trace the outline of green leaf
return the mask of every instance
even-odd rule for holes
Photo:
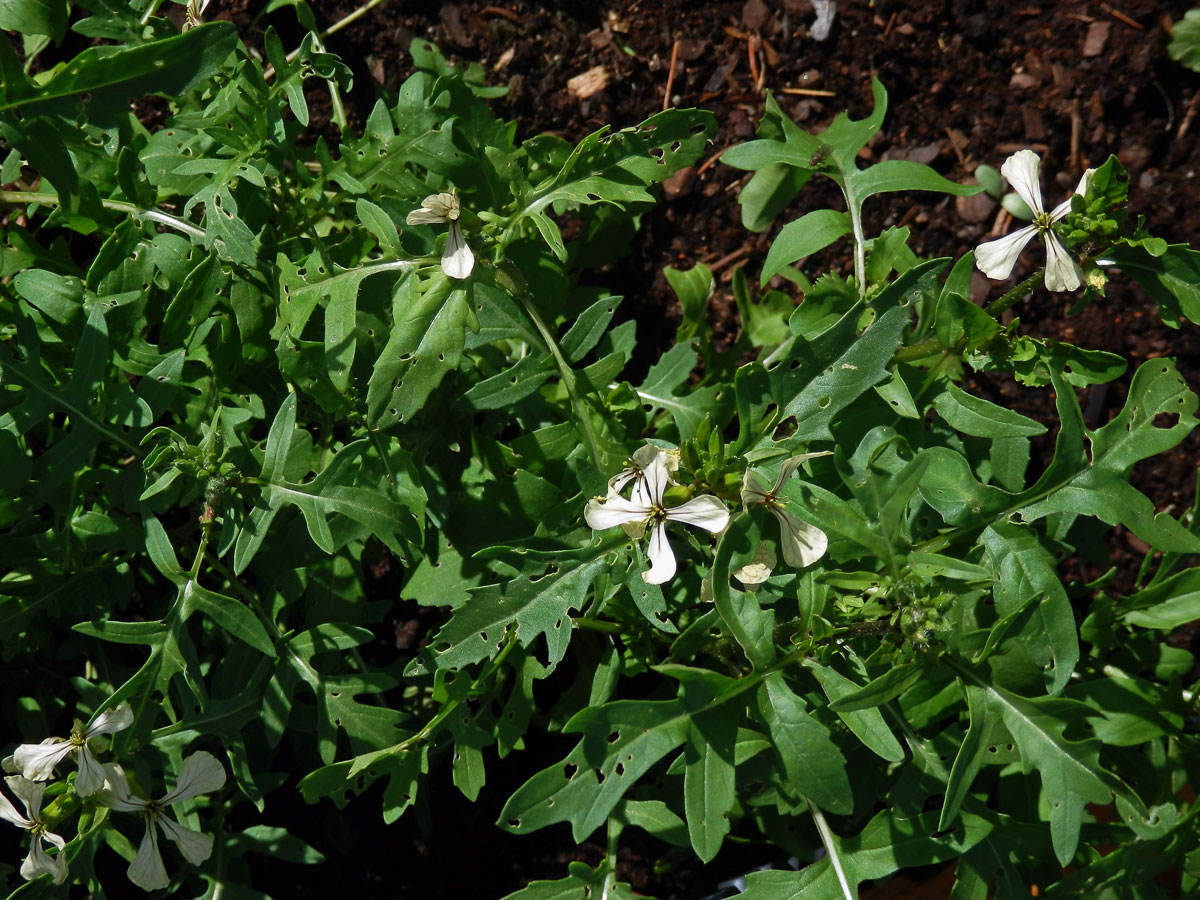
[[[368,420],[372,427],[378,429],[409,420],[425,406],[425,402],[447,373],[457,368],[463,351],[465,330],[472,317],[471,308],[462,282],[444,275],[439,268],[429,281],[407,278],[397,289],[393,303],[394,323],[387,343],[376,362],[368,383]]]
[[[1093,738],[1072,741],[1063,734],[1069,725],[1076,725],[1080,731],[1086,731],[1085,721],[1091,710],[1083,704],[1052,697],[1028,698],[1019,696],[987,682],[974,673],[969,673],[970,682],[985,694],[980,700],[999,710],[1005,725],[1017,746],[1024,772],[1040,771],[1043,792],[1048,803],[1052,844],[1058,861],[1065,867],[1074,857],[1078,843],[1084,807],[1087,803],[1108,804],[1113,798],[1106,781],[1114,778],[1101,768],[1099,762],[1100,742]]]
[[[958,857],[982,840],[990,830],[990,824],[978,816],[964,814],[962,823],[949,833],[938,833],[936,811],[905,819],[892,810],[883,810],[875,815],[859,835],[834,839],[836,852],[852,888],[869,879],[882,879],[904,868],[928,866]],[[748,873],[746,891],[738,895],[739,900],[808,900],[812,898],[841,898],[845,896],[839,885],[837,875],[827,857],[807,866],[798,873],[785,870],[771,870]]]
[[[1120,608],[1124,611],[1122,617],[1126,624],[1161,630],[1170,630],[1190,622],[1200,619],[1200,569],[1193,568],[1176,574],[1167,579],[1121,601]]]
[[[608,544],[582,551],[565,551],[549,560],[550,570],[540,567],[534,574],[523,574],[504,584],[488,585],[473,592],[471,599],[457,610],[405,672],[412,676],[443,669],[457,669],[497,655],[508,639],[510,626],[515,625],[516,638],[527,648],[539,635],[545,635],[552,667],[564,657],[571,635],[570,610],[584,607],[592,582],[606,566],[606,555],[613,549]]]
[[[121,111],[128,112],[127,101],[152,93],[179,95],[192,85],[210,77],[233,51],[237,42],[236,27],[230,22],[215,22],[184,33],[134,46],[94,46],[83,51],[45,83],[35,88],[27,87],[14,96],[0,100],[0,113],[19,107],[25,116],[35,115],[59,101],[77,98],[93,122],[97,123]]]
[[[937,274],[945,267],[947,260],[938,259],[922,263],[900,276],[871,301],[870,308],[876,318],[868,326],[862,323],[863,315],[870,315],[864,303],[856,305],[832,326],[811,341],[797,338],[788,352],[771,371],[771,394],[780,408],[779,419],[796,416],[797,428],[792,436],[795,441],[831,440],[830,424],[835,416],[873,386],[889,377],[889,361],[902,340],[902,333],[909,320],[907,306],[915,296],[931,287]]]
[[[15,31],[23,34],[42,35],[50,37],[57,43],[61,41],[66,30],[68,15],[68,7],[65,0],[5,0],[0,6],[0,30]]]
[[[1149,499],[1128,482],[1129,472],[1136,462],[1175,447],[1195,428],[1198,399],[1178,373],[1172,360],[1156,359],[1148,360],[1135,372],[1124,408],[1107,424],[1087,435],[1091,445],[1090,460],[1083,457],[1081,442],[1085,432],[1074,391],[1055,375],[1058,408],[1062,424],[1054,461],[1040,480],[1021,497],[1034,501],[1019,509],[1026,520],[1032,522],[1052,513],[1063,512],[1094,516],[1111,525],[1123,524],[1143,540],[1162,550],[1200,553],[1200,540],[1167,514],[1156,514]],[[1161,415],[1173,424],[1157,424]]]
[[[731,826],[729,816],[736,799],[736,781],[734,765],[735,741],[741,709],[733,704],[725,704],[708,711],[697,714],[688,730],[688,739],[684,754],[684,804],[691,847],[703,862],[711,861],[717,854]]]
[[[995,522],[980,535],[980,543],[986,548],[994,577],[993,591],[997,613],[1002,617],[1008,616],[1032,601],[1036,601],[1035,612],[1023,634],[1023,643],[1030,651],[1034,661],[1043,666],[1047,690],[1052,694],[1061,693],[1080,658],[1077,628],[1070,602],[1057,571],[1054,558],[1041,545],[1035,533],[1030,528],[1005,522]]]
[[[900,763],[905,757],[905,751],[888,726],[879,708],[869,707],[856,710],[835,710],[839,717],[867,748],[884,760]],[[860,687],[831,668],[821,666],[810,658],[805,660],[806,667],[814,674],[831,703],[859,692]]]
[[[378,241],[381,250],[390,258],[399,258],[405,256],[399,240],[398,229],[396,224],[381,207],[364,198],[357,198],[355,207],[357,217]]]
[[[634,390],[651,415],[661,409],[670,413],[678,430],[680,440],[689,440],[695,437],[698,427],[707,415],[718,421],[724,414],[720,411],[728,404],[723,402],[724,392],[716,387],[694,389],[685,394],[676,393],[679,388],[686,383],[698,360],[697,354],[690,344],[676,344],[660,357],[647,374],[644,382]]]
[[[850,220],[846,213],[832,210],[817,210],[785,225],[770,246],[760,277],[760,286],[765,286],[768,281],[785,267],[822,249],[851,231]]]
[[[978,437],[997,438],[1032,436],[1045,433],[1045,426],[1014,411],[969,394],[951,382],[947,381],[942,383],[942,391],[933,398],[933,407],[954,428],[964,434]]]
[[[781,674],[777,672],[766,677],[757,694],[757,704],[759,720],[772,739],[773,746],[789,785],[822,808],[833,813],[848,814],[854,806],[845,758],[830,737],[829,730],[809,713],[803,700],[788,688]]]
[[[1172,327],[1178,328],[1183,317],[1193,322],[1200,322],[1200,251],[1193,250],[1187,244],[1174,244],[1168,246],[1163,254],[1155,256],[1143,247],[1118,246],[1110,254],[1113,264],[1139,284],[1160,305],[1160,314],[1164,322]],[[1187,15],[1200,27],[1200,11],[1194,10]]]
[[[899,191],[930,191],[960,196],[971,196],[979,193],[984,189],[976,185],[965,185],[948,180],[927,165],[907,160],[884,160],[858,172],[853,178],[853,190],[860,201],[877,193]]]
[[[518,834],[528,833],[561,821],[571,822],[573,838],[579,843],[602,825],[628,790],[657,762],[685,742],[690,717],[679,700],[665,701],[617,701],[585,709],[571,718],[563,730],[567,733],[583,733],[583,737],[567,757],[531,777],[508,799],[497,822],[506,830]]]
[[[852,692],[843,693],[836,700],[831,698],[829,706],[830,710],[839,713],[867,709],[879,706],[901,695],[920,679],[926,668],[919,662],[909,662],[892,668],[862,687],[858,687]]]
[[[1200,71],[1200,10],[1193,9],[1185,12],[1183,17],[1174,24],[1170,30],[1171,38],[1167,48],[1171,59],[1195,71]]]
[[[760,232],[766,229],[788,206],[811,176],[811,171],[784,164],[777,163],[762,167],[754,174],[738,196],[743,227],[752,232]]]

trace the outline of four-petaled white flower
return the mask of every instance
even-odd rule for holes
[[[728,523],[729,511],[719,499],[711,495],[700,495],[676,507],[667,508],[663,504],[663,496],[671,480],[667,454],[656,447],[652,453],[643,448],[633,459],[640,472],[622,480],[614,479],[618,484],[617,490],[631,479],[636,481],[630,500],[611,490],[607,497],[591,499],[585,509],[585,519],[590,527],[597,530],[634,524],[642,530],[650,528],[648,555],[651,566],[641,576],[648,584],[661,584],[670,579],[676,571],[676,561],[667,539],[665,525],[670,520],[704,528],[714,533],[720,532]]]
[[[785,562],[795,568],[805,568],[817,560],[826,552],[828,541],[826,534],[820,529],[803,521],[785,509],[786,503],[777,497],[784,484],[802,463],[809,459],[829,455],[829,450],[816,453],[808,453],[789,458],[782,465],[778,476],[770,490],[764,489],[749,468],[745,471],[741,493],[741,500],[745,506],[762,505],[771,511],[779,521],[781,536],[780,546]]]
[[[460,216],[460,204],[456,195],[443,192],[426,197],[421,203],[421,207],[409,213],[406,219],[408,225],[449,223],[449,232],[445,249],[441,258],[441,267],[447,276],[457,279],[464,279],[468,277],[474,266],[474,256],[462,236],[458,220]]]
[[[1070,197],[1047,214],[1044,209],[1039,181],[1040,158],[1032,150],[1022,149],[1007,159],[1000,170],[1017,194],[1034,213],[1033,223],[1002,238],[986,242],[975,250],[976,265],[987,277],[997,280],[1007,280],[1021,251],[1034,236],[1040,234],[1046,247],[1045,287],[1052,291],[1077,290],[1082,283],[1083,272],[1051,227],[1070,212]],[[1088,169],[1082,177],[1074,193],[1084,195],[1095,169]]]
[[[101,795],[102,802],[111,809],[142,814],[146,823],[146,831],[135,857],[128,869],[128,876],[133,883],[147,891],[165,888],[170,884],[158,845],[156,824],[167,838],[175,842],[184,858],[193,865],[199,865],[212,854],[213,837],[182,826],[164,812],[168,806],[221,788],[226,782],[226,771],[217,759],[205,751],[198,751],[185,760],[180,769],[175,789],[156,802],[133,796],[123,771],[113,763],[105,766],[107,784]]]
[[[31,880],[45,873],[51,874],[55,884],[62,884],[68,875],[67,864],[63,851],[66,843],[62,837],[49,831],[40,813],[45,786],[19,775],[4,778],[8,788],[25,806],[26,814],[22,815],[7,797],[0,793],[0,817],[30,832],[30,849],[20,869],[20,874],[27,880]],[[51,857],[42,846],[43,842],[57,848],[58,853]]]
[[[44,781],[52,777],[54,768],[69,755],[75,754],[78,767],[74,790],[81,796],[87,796],[104,787],[105,776],[102,767],[92,754],[88,746],[88,739],[100,734],[111,734],[129,727],[134,721],[132,710],[126,703],[101,713],[88,729],[82,729],[77,723],[68,739],[49,737],[40,744],[22,744],[13,753],[12,760],[17,770],[26,778],[33,781]]]

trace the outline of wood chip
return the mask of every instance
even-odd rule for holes
[[[578,99],[586,99],[607,87],[609,80],[609,75],[604,66],[596,66],[569,79],[567,83],[567,89],[570,94]]]
[[[1094,57],[1101,54],[1109,36],[1112,26],[1112,21],[1094,21],[1089,27],[1085,38],[1082,53],[1084,57]]]

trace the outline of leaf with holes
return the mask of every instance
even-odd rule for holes
[[[514,638],[527,648],[538,636],[545,635],[550,666],[554,666],[563,659],[571,638],[570,610],[584,608],[593,580],[607,567],[605,558],[613,549],[610,543],[599,547],[556,554],[550,566],[533,574],[522,574],[504,584],[489,585],[472,592],[471,599],[458,609],[407,669],[405,674],[413,676],[441,669],[458,669],[495,656],[510,638],[509,628],[515,626]]]
[[[1193,553],[1200,552],[1200,539],[1167,514],[1156,514],[1150,500],[1128,482],[1134,463],[1177,446],[1196,426],[1197,396],[1189,389],[1171,360],[1149,359],[1134,374],[1125,406],[1110,422],[1095,431],[1086,431],[1074,392],[1061,376],[1054,375],[1058,411],[1062,424],[1052,464],[1040,480],[1022,496],[1021,514],[1029,522],[1054,513],[1069,513],[1094,516],[1111,525],[1121,524],[1158,549]],[[1091,446],[1090,460],[1082,458],[1081,445],[1085,433]],[[1161,416],[1172,423],[1158,424]]]
[[[561,821],[571,822],[573,838],[579,843],[601,826],[628,790],[656,763],[685,742],[690,716],[680,700],[664,701],[618,701],[582,710],[567,723],[564,732],[584,735],[573,751],[562,761],[534,775],[510,797],[501,812],[498,823],[509,832],[524,834]]]

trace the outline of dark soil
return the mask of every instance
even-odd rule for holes
[[[666,185],[663,203],[647,214],[630,258],[604,277],[625,297],[624,312],[638,321],[640,346],[652,352],[670,345],[679,309],[661,269],[704,262],[721,276],[709,310],[718,338],[732,336],[738,326],[727,284],[735,265],[756,273],[777,227],[756,235],[742,229],[736,195],[748,176],[716,161],[722,149],[752,137],[767,90],[806,128],[823,128],[843,108],[860,117],[870,110],[870,77],[879,77],[890,93],[889,114],[866,159],[907,158],[928,163],[952,179],[966,180],[981,162],[997,166],[1017,148],[1039,151],[1050,203],[1069,193],[1084,168],[1117,153],[1132,175],[1132,208],[1158,237],[1200,245],[1198,198],[1200,77],[1170,61],[1166,51],[1171,23],[1193,5],[1190,1],[1038,2],[1022,0],[841,0],[830,38],[818,43],[808,32],[815,16],[808,0],[565,2],[550,6],[511,0],[489,3],[384,3],[327,39],[327,47],[354,68],[356,88],[348,97],[351,127],[360,127],[376,96],[374,83],[393,90],[412,72],[405,48],[414,36],[433,40],[452,61],[481,63],[510,93],[494,103],[499,114],[517,122],[520,138],[551,131],[573,142],[604,125],[634,125],[669,104],[710,108],[722,126],[710,156]],[[508,837],[492,826],[506,793],[546,762],[518,755],[491,762],[488,787],[475,805],[435,777],[429,814],[382,827],[377,799],[369,794],[345,809],[293,810],[286,823],[331,858],[294,885],[295,871],[261,869],[255,885],[279,897],[302,897],[346,893],[362,899],[500,897],[533,879],[563,877],[570,858],[598,862],[601,846],[576,847],[564,825],[533,839]],[[1104,299],[1076,317],[1066,316],[1069,297],[1041,292],[1015,309],[1026,332],[1123,354],[1135,365],[1149,357],[1174,356],[1192,387],[1200,387],[1200,332],[1188,323],[1179,332],[1163,327],[1149,298],[1118,278]],[[879,197],[868,206],[868,231],[893,223],[912,226],[914,251],[927,256],[957,256],[1007,227],[988,203],[925,195]],[[784,863],[777,853],[752,844],[728,846],[712,865],[654,870],[663,848],[631,830],[623,837],[622,878],[658,900],[696,900],[714,891],[720,881],[764,863]],[[1136,484],[1161,508],[1178,513],[1192,505],[1199,438],[1194,436],[1176,451],[1137,467]],[[1063,564],[1067,579],[1085,583],[1114,564],[1126,589],[1147,547],[1118,529],[1106,547],[1095,547]],[[980,379],[977,388],[1036,419],[1054,421],[1053,397],[1000,379]],[[1102,424],[1123,406],[1129,377],[1082,396],[1090,426]],[[261,40],[262,27],[238,0],[219,15],[235,20],[250,44]],[[570,79],[601,66],[608,86],[584,98],[571,93]],[[355,10],[357,3],[312,2],[324,28]],[[904,897],[945,897],[948,883],[936,878],[905,888]],[[789,215],[832,202],[829,194],[810,189]],[[1004,290],[979,276],[974,286],[979,301]],[[287,8],[268,17],[290,42]],[[285,790],[272,795],[267,816],[278,817]],[[1049,437],[1036,449],[1043,464],[1053,449]]]

